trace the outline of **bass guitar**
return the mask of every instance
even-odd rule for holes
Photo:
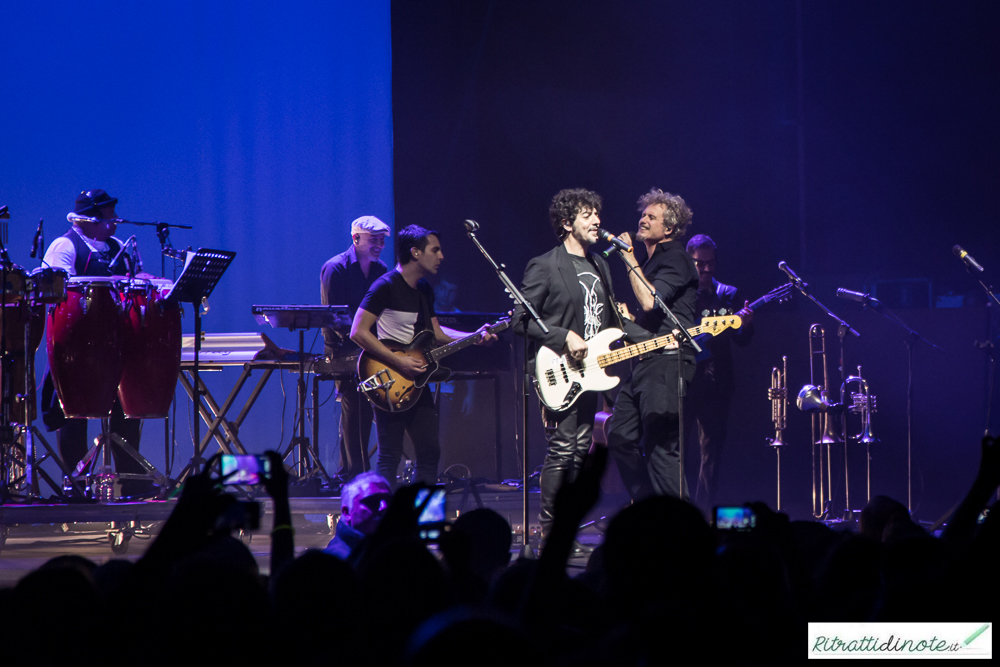
[[[402,412],[411,408],[429,382],[444,382],[450,377],[452,371],[440,365],[440,360],[477,342],[482,335],[478,332],[436,348],[432,347],[435,342],[434,331],[426,330],[416,335],[410,342],[405,344],[390,340],[380,341],[395,354],[408,356],[424,363],[427,368],[412,381],[367,352],[362,352],[358,360],[358,376],[361,380],[359,387],[375,407],[385,411]],[[510,326],[510,319],[505,317],[486,329],[491,334],[499,333]]]
[[[541,402],[550,410],[559,411],[568,409],[584,391],[605,391],[618,385],[620,378],[607,375],[605,368],[640,355],[670,347],[677,348],[677,339],[672,333],[640,343],[611,350],[610,345],[625,333],[620,329],[610,328],[600,332],[587,341],[588,353],[584,359],[576,360],[565,354],[561,355],[544,346],[539,349],[535,361],[535,386]],[[729,328],[739,328],[742,324],[741,317],[734,315],[705,317],[699,325],[686,331],[693,336],[708,334],[714,336]]]

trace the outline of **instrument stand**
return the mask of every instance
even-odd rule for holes
[[[201,400],[202,390],[199,375],[199,357],[202,339],[201,310],[202,303],[207,305],[207,299],[234,258],[236,253],[231,251],[207,249],[202,248],[187,260],[185,267],[166,300],[193,304],[195,324],[193,382],[193,399],[195,406],[193,434],[194,455],[177,479],[182,480],[188,475],[199,471],[201,465],[205,463],[200,446],[200,416],[203,408]]]
[[[304,484],[311,478],[318,477],[328,485],[334,483],[322,463],[318,451],[318,442],[311,442],[305,431],[307,388],[305,379],[306,367],[306,354],[304,348],[304,334],[306,330],[324,327],[340,327],[347,316],[348,307],[344,305],[327,305],[300,307],[291,309],[281,306],[267,306],[253,305],[252,310],[259,324],[267,323],[276,328],[287,328],[290,332],[299,331],[299,344],[297,356],[298,372],[296,399],[297,420],[293,430],[296,434],[292,438],[286,450],[281,455],[283,461],[297,449],[297,459],[293,459],[296,479],[292,484]]]
[[[305,375],[304,329],[299,329],[298,369],[297,390],[296,394],[297,414],[295,430],[297,434],[293,436],[285,452],[281,455],[284,460],[297,449],[297,457],[292,460],[296,462],[294,467],[297,478],[294,483],[302,484],[311,477],[318,476],[329,485],[332,481],[321,461],[318,451],[318,443],[310,441],[305,432],[305,418],[307,393]],[[317,418],[314,413],[313,419]]]
[[[845,340],[848,333],[860,339],[860,334],[855,330],[844,320],[836,315],[808,292],[808,284],[798,277],[792,269],[782,260],[778,266],[789,278],[793,286],[805,297],[811,301],[838,323],[839,353],[839,368],[843,385],[846,375],[844,358]],[[844,516],[845,520],[854,520],[850,508],[849,497],[848,452],[846,434],[847,430],[846,415],[843,421],[843,429],[845,437],[844,448],[845,496],[845,505]],[[832,489],[828,501],[832,506]],[[832,479],[832,470],[828,470],[828,474]],[[839,399],[843,402],[843,395]],[[825,391],[829,392],[828,386]]]
[[[11,488],[15,477],[15,465],[17,461],[14,450],[17,445],[13,416],[14,402],[12,373],[13,369],[13,359],[8,350],[6,331],[6,322],[0,332],[0,376],[2,376],[2,387],[0,387],[0,505],[6,504],[15,498]],[[6,318],[8,276],[13,264],[1,237],[0,240],[0,310]],[[8,213],[5,217],[10,218]]]
[[[467,235],[493,267],[511,299],[524,309],[521,319],[523,325],[524,335],[523,349],[524,353],[523,364],[522,423],[522,445],[521,460],[523,513],[522,511],[523,531],[523,543],[518,558],[535,559],[535,553],[530,545],[528,452],[529,428],[528,406],[530,398],[531,375],[529,371],[529,345],[527,333],[529,318],[534,321],[545,334],[550,331],[532,305],[506,275],[504,264],[495,262],[473,233],[478,229],[478,224],[473,221],[466,221]]]
[[[143,480],[150,481],[156,486],[166,488],[170,481],[161,473],[144,457],[118,435],[110,432],[108,418],[102,418],[101,422],[102,426],[102,434],[96,439],[94,444],[67,478],[68,486],[84,483],[92,498],[102,501],[110,502],[115,499],[113,485],[118,480],[133,481]],[[112,473],[112,447],[116,447],[140,464],[147,473]],[[160,492],[153,492],[154,497]]]

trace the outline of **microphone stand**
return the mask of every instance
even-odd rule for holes
[[[985,434],[985,436],[990,437],[990,423],[993,392],[995,381],[995,346],[993,341],[987,340],[982,343],[975,341],[975,346],[986,351],[989,366],[988,375],[989,381]],[[985,291],[988,297],[994,302],[1000,305],[1000,300],[988,285],[976,274],[971,267],[966,266],[966,269],[969,274],[974,276]]]
[[[527,330],[529,316],[545,334],[550,331],[532,305],[523,295],[505,273],[505,265],[494,260],[480,243],[475,234],[480,226],[474,221],[468,219],[465,223],[468,236],[493,267],[512,300],[518,305],[524,307],[521,319],[524,323],[523,348],[524,352],[523,365],[522,420],[522,455],[523,543],[519,557],[533,559],[536,555],[529,544],[528,440],[529,424],[528,410],[531,376],[528,370],[529,357],[528,359],[529,346]]]
[[[907,468],[908,498],[907,507],[911,516],[913,511],[912,502],[912,431],[913,377],[913,352],[915,341],[922,340],[930,346],[943,352],[943,348],[929,341],[907,325],[904,321],[877,299],[866,294],[862,303],[865,309],[876,313],[900,327],[908,333],[904,342],[907,347],[908,376],[907,393]],[[987,414],[987,428],[989,417]]]
[[[677,385],[678,407],[678,467],[678,495],[681,500],[687,500],[685,496],[684,445],[684,407],[685,389],[683,377],[682,350],[685,342],[693,348],[696,356],[702,352],[701,348],[692,336],[680,322],[671,309],[667,306],[658,292],[649,282],[644,279],[639,281],[647,286],[656,306],[665,313],[675,327],[674,334],[678,340]],[[628,263],[620,250],[619,255],[629,272],[635,271],[638,267],[637,263],[633,266]]]
[[[15,443],[13,420],[13,359],[9,352],[6,332],[7,326],[0,328],[0,363],[2,388],[0,388],[0,476],[0,504],[5,504],[14,497],[10,487],[13,478],[14,456],[13,447]],[[0,234],[0,286],[0,311],[6,317],[8,275],[13,266],[6,247]],[[6,205],[0,211],[0,217],[9,218]]]
[[[841,318],[834,314],[831,310],[821,303],[808,292],[808,284],[796,275],[786,262],[782,261],[777,265],[789,278],[792,285],[804,296],[814,303],[830,317],[838,322],[839,354],[839,366],[842,388],[846,377],[846,370],[844,358],[845,338],[849,332],[856,337],[860,337],[860,334]],[[848,442],[846,412],[843,419],[844,458],[845,474],[845,517],[854,517],[850,514],[849,493],[848,452]],[[840,403],[843,403],[844,396],[840,396]]]

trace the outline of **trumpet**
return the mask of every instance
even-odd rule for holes
[[[846,412],[858,414],[861,419],[861,432],[852,438],[858,443],[866,445],[866,482],[867,502],[871,501],[871,456],[870,445],[880,442],[872,433],[871,414],[876,411],[876,397],[870,393],[868,382],[862,377],[861,367],[857,366],[859,375],[847,377],[841,387],[841,395]],[[849,384],[857,384],[860,391],[850,394],[850,403],[848,403],[848,396],[845,392]],[[847,427],[845,414],[845,438],[847,438]]]
[[[786,445],[782,438],[783,432],[787,425],[787,408],[788,404],[787,379],[787,356],[783,356],[783,366],[780,370],[776,367],[772,368],[771,385],[768,391],[768,398],[772,404],[772,420],[775,431],[775,437],[768,440],[768,445],[778,447]]]

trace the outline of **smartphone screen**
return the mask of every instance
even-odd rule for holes
[[[253,485],[262,483],[266,479],[270,479],[271,467],[270,459],[264,455],[235,455],[223,454],[220,460],[220,481],[226,485]]]
[[[716,528],[720,530],[725,530],[748,531],[755,527],[756,523],[756,516],[752,509],[748,507],[741,507],[732,506],[728,507],[716,507],[714,510],[714,520]]]
[[[446,498],[444,487],[436,487],[431,489],[420,489],[417,494],[414,507],[419,507],[427,498],[432,493],[430,501],[421,513],[418,519],[418,524],[428,524],[443,523],[446,518],[445,500]]]

